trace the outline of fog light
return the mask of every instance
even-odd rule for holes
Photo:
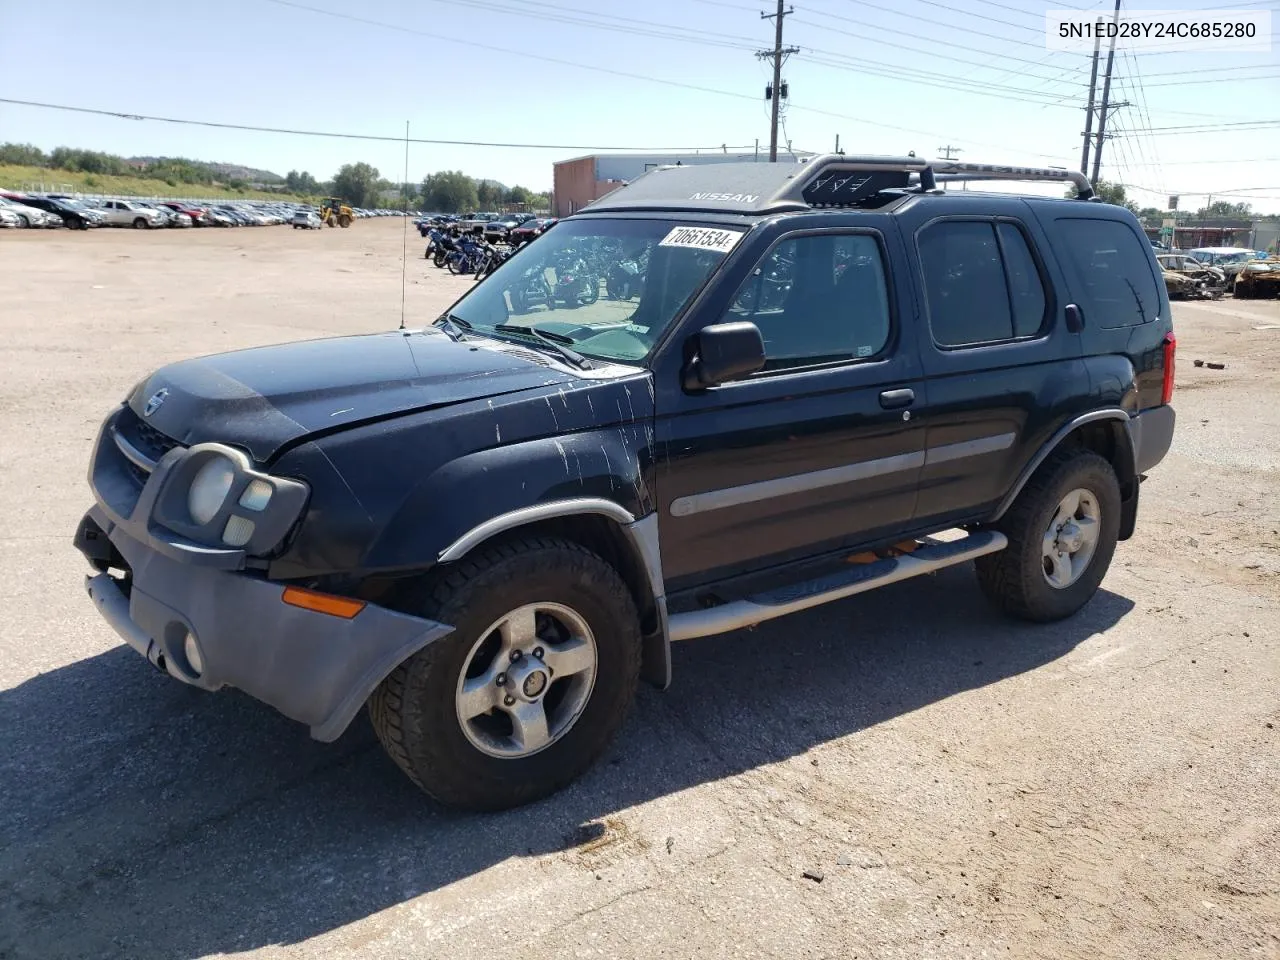
[[[227,545],[235,547],[242,546],[248,543],[254,533],[255,525],[253,521],[232,514],[228,519],[223,532],[222,539]]]
[[[200,676],[203,672],[203,664],[200,652],[193,633],[188,632],[184,640],[183,651],[189,666],[195,675]]]

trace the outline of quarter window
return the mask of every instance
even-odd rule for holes
[[[1036,335],[1043,326],[1047,300],[1045,288],[1023,231],[1011,223],[983,221],[941,221],[928,226],[919,236],[918,247],[931,332],[935,342],[942,347],[959,347],[1006,341]]]
[[[874,236],[866,234],[820,234],[781,241],[741,285],[729,310],[730,319],[750,320],[760,329],[765,345],[766,371],[869,358],[878,355],[889,342],[890,322],[886,277],[880,247]]]
[[[1086,321],[1101,328],[1116,328],[1142,324],[1155,318],[1160,308],[1160,300],[1147,249],[1127,225],[1116,220],[1071,218],[1058,220],[1068,256],[1074,267],[1080,286]]]

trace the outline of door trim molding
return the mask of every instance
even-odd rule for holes
[[[971,440],[940,445],[926,449],[732,487],[728,487],[680,497],[670,503],[671,516],[682,517],[868,479],[1007,449],[1016,441],[1016,433],[1009,432]]]

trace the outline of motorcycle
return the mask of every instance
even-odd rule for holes
[[[542,306],[548,308],[552,306],[553,292],[545,274],[544,268],[540,265],[526,269],[518,281],[507,291],[510,298],[512,313],[522,315],[531,312],[534,307]]]
[[[503,244],[497,245],[483,244],[483,250],[480,261],[475,270],[475,277],[477,281],[490,274],[509,259],[514,253],[514,249],[508,245]]]
[[[599,278],[588,270],[585,261],[580,257],[569,261],[556,268],[556,282],[552,295],[553,304],[562,304],[571,309],[595,303],[599,297]]]
[[[606,295],[613,300],[630,300],[639,294],[643,280],[643,276],[639,263],[634,260],[628,259],[615,262],[609,269],[606,278]]]
[[[458,275],[474,272],[480,263],[484,255],[484,244],[480,241],[468,238],[464,238],[459,241],[456,249],[449,253],[445,260],[445,264],[451,274]]]

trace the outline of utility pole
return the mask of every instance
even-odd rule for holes
[[[1099,113],[1098,124],[1097,142],[1094,150],[1093,167],[1091,182],[1096,187],[1098,183],[1102,152],[1105,136],[1105,129],[1110,106],[1109,99],[1113,68],[1117,29],[1113,33],[1110,41],[1105,74],[1101,106]],[[1118,24],[1121,0],[1115,0],[1113,19],[1113,24]]]
[[[952,160],[958,158],[954,155],[964,151],[959,148],[949,145],[937,147],[944,159]]]
[[[772,101],[772,110],[770,140],[770,162],[777,162],[777,139],[779,120],[780,101],[782,97],[781,70],[785,56],[799,52],[799,47],[783,47],[783,19],[794,12],[794,8],[784,9],[785,0],[778,0],[775,14],[761,14],[761,19],[775,19],[775,45],[772,50],[760,51],[755,55],[761,59],[771,59],[773,64],[773,82],[768,94]]]
[[[1083,134],[1083,143],[1080,173],[1087,176],[1092,132],[1092,126],[1096,100],[1096,89],[1100,49],[1101,29],[1103,21],[1100,16],[1095,23],[1095,38],[1088,98],[1086,109],[1086,122]]]

